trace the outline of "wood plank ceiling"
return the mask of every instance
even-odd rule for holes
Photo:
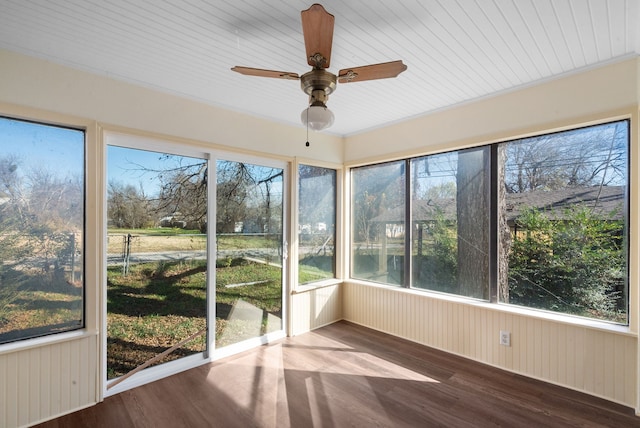
[[[402,59],[409,69],[397,78],[339,86],[327,104],[336,114],[335,125],[326,131],[340,135],[349,135],[580,70],[640,54],[640,1],[630,0],[325,0],[322,5],[336,17],[331,70]],[[299,116],[308,100],[295,81],[242,76],[229,70],[236,65],[303,73],[307,70],[299,12],[311,6],[311,1],[285,0],[260,1],[218,0],[0,0],[0,48],[46,59],[50,61],[271,120],[301,127]]]

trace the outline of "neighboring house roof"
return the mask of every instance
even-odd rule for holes
[[[541,190],[519,193],[506,193],[507,221],[514,221],[525,207],[531,207],[545,211],[550,218],[560,220],[564,218],[566,209],[575,204],[582,203],[593,208],[595,213],[610,218],[608,213],[616,212],[612,219],[620,220],[624,217],[625,197],[625,186],[595,186],[591,187],[569,187],[551,191]],[[454,198],[438,198],[440,199],[418,200],[413,201],[414,221],[432,221],[440,215],[451,220],[456,217],[456,206]],[[404,205],[387,210],[387,211],[372,219],[373,222],[400,223],[404,221]]]
[[[559,221],[564,218],[566,210],[573,205],[581,203],[592,209],[595,214],[611,219],[621,220],[624,216],[625,208],[625,186],[593,186],[591,187],[569,187],[551,191],[535,191],[519,193],[508,193],[506,197],[507,213],[508,220],[513,220],[519,216],[524,207],[533,207],[545,211],[548,217]],[[615,213],[613,217],[609,215]]]

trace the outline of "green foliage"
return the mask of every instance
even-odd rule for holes
[[[334,264],[335,260],[333,255],[326,255],[306,254],[298,263],[299,271],[298,280],[300,284],[305,284],[316,281],[334,278]]]
[[[371,220],[379,214],[382,209],[381,207],[385,205],[386,196],[383,192],[378,194],[365,191],[354,201],[354,214],[357,238],[357,241],[366,243],[366,247],[369,248],[372,241],[374,241],[378,232],[379,225],[375,224]]]
[[[434,220],[422,226],[425,233],[424,254],[416,256],[414,263],[414,286],[444,292],[452,292],[457,283],[457,225],[455,221],[445,219],[444,214],[439,211],[434,214]]]
[[[623,243],[623,222],[615,220],[603,220],[601,216],[594,214],[590,208],[583,206],[565,210],[562,220],[552,220],[543,212],[532,209],[525,210],[517,220],[518,231],[513,241],[509,258],[509,303],[619,322],[626,322],[626,302],[624,294],[626,277],[626,256]],[[612,212],[609,218],[615,218]]]

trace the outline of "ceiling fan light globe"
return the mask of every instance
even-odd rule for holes
[[[304,125],[315,131],[319,131],[330,127],[334,121],[334,113],[325,106],[311,106],[301,112],[301,120]]]

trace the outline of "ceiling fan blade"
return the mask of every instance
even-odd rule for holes
[[[318,68],[328,68],[330,63],[334,25],[335,18],[324,9],[322,5],[318,4],[314,4],[308,9],[301,12],[302,27],[304,36],[307,59],[309,65]],[[318,58],[318,53],[322,58]]]
[[[370,65],[343,69],[338,72],[338,82],[341,83],[358,82],[362,81],[397,77],[401,72],[405,71],[408,67],[399,60],[390,62]]]
[[[238,66],[236,66],[230,69],[241,74],[253,76],[277,78],[293,80],[298,80],[300,76],[296,73],[280,71],[269,70]]]

